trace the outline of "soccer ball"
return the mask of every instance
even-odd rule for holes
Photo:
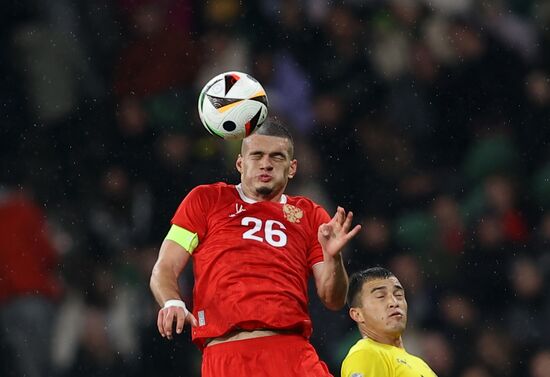
[[[235,71],[231,71],[217,75],[208,82],[200,92],[198,106],[200,120],[209,133],[225,139],[242,139],[250,134],[266,120],[268,109],[268,102],[266,92],[258,81],[248,74]]]

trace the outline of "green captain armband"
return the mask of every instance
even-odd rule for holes
[[[198,237],[196,233],[193,233],[183,228],[173,224],[165,238],[165,240],[170,240],[176,243],[185,249],[191,254],[198,245]]]

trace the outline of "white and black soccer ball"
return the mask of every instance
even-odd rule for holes
[[[201,122],[210,133],[225,139],[242,139],[250,134],[265,121],[268,111],[268,100],[265,90],[258,81],[248,74],[235,71],[231,71],[217,75],[208,82],[200,92],[198,104],[198,109]]]

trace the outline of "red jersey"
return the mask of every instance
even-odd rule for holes
[[[318,226],[331,220],[325,209],[304,197],[294,197],[283,195],[280,202],[256,201],[245,196],[240,186],[218,183],[200,186],[192,190],[182,202],[171,222],[198,235],[199,244],[192,254],[195,283],[193,295],[193,313],[200,324],[192,329],[192,340],[202,349],[207,339],[222,336],[235,329],[280,329],[295,330],[307,338],[313,332],[308,310],[307,280],[311,274],[313,265],[323,261],[322,249],[317,238]]]
[[[41,209],[24,196],[15,193],[0,202],[0,306],[6,301],[25,295],[38,294],[54,299],[59,297],[61,293],[61,286],[54,272],[57,261],[57,256],[44,223],[44,215]]]

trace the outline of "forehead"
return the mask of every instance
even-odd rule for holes
[[[247,137],[243,140],[242,149],[243,154],[260,151],[265,153],[278,152],[289,152],[290,148],[290,142],[288,139],[280,137],[263,135],[258,135],[254,134]]]
[[[389,290],[396,288],[402,288],[402,286],[398,279],[394,276],[390,277],[386,279],[379,278],[381,279],[376,279],[370,280],[364,283],[362,287],[362,293],[371,294],[372,289],[379,288],[385,288]]]

